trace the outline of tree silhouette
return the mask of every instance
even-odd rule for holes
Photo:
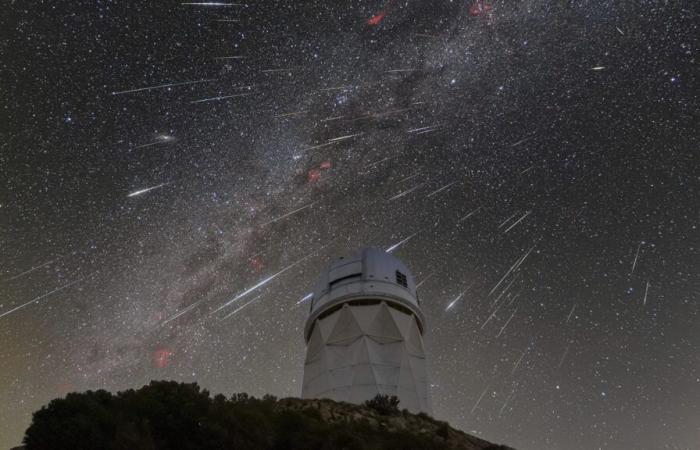
[[[153,382],[137,390],[129,390],[113,394],[102,390],[68,394],[65,398],[52,401],[33,415],[33,420],[25,434],[24,443],[27,450],[151,450],[170,449],[185,450],[262,449],[285,450],[310,449],[443,449],[450,430],[438,430],[439,423],[430,418],[414,418],[434,424],[434,432],[426,432],[409,427],[390,429],[365,418],[373,415],[398,416],[390,420],[404,420],[411,415],[400,417],[397,397],[379,396],[365,403],[374,413],[368,409],[357,418],[354,412],[338,420],[321,413],[320,409],[299,400],[296,407],[290,407],[270,395],[258,400],[245,394],[235,394],[229,399],[220,394],[213,397],[195,383],[189,384],[164,381]],[[320,401],[334,404],[337,411],[358,410],[359,406],[338,404],[330,401]]]

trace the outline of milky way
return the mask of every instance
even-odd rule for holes
[[[696,2],[363,0],[356,2],[265,1],[256,3],[79,1],[5,5],[4,14],[2,118],[0,153],[0,448],[19,444],[32,412],[53,398],[78,390],[135,388],[153,379],[196,381],[213,392],[298,396],[305,351],[301,327],[316,274],[333,258],[363,246],[379,246],[404,260],[415,273],[427,322],[427,345],[435,415],[461,429],[521,449],[690,449],[700,443],[699,202],[697,59],[700,13]]]

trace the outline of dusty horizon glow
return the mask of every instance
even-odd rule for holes
[[[399,256],[415,273],[427,322],[426,346],[435,415],[462,430],[519,449],[691,449],[700,441],[700,381],[698,187],[698,9],[690,3],[587,1],[465,1],[363,0],[358,2],[167,3],[82,2],[29,6],[17,1],[7,6],[3,101],[5,116],[0,155],[0,362],[0,449],[18,445],[35,409],[68,392],[102,388],[116,390],[138,387],[154,379],[194,381],[213,392],[299,396],[304,356],[302,329],[315,276],[333,257],[373,245]]]

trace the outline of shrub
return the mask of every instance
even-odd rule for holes
[[[372,400],[368,400],[363,404],[366,406],[373,409],[381,415],[397,415],[401,412],[398,407],[400,401],[399,401],[398,397],[378,394]]]

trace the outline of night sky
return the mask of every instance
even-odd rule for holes
[[[195,381],[213,392],[299,396],[305,348],[301,329],[309,306],[303,301],[320,270],[333,258],[365,246],[388,247],[414,271],[427,321],[426,343],[435,416],[467,432],[521,449],[700,449],[700,181],[698,160],[700,7],[697,1],[446,0],[262,1],[245,4],[192,4],[169,1],[13,2],[2,9],[0,168],[0,448],[18,445],[35,409],[72,390],[137,388],[153,379]]]

